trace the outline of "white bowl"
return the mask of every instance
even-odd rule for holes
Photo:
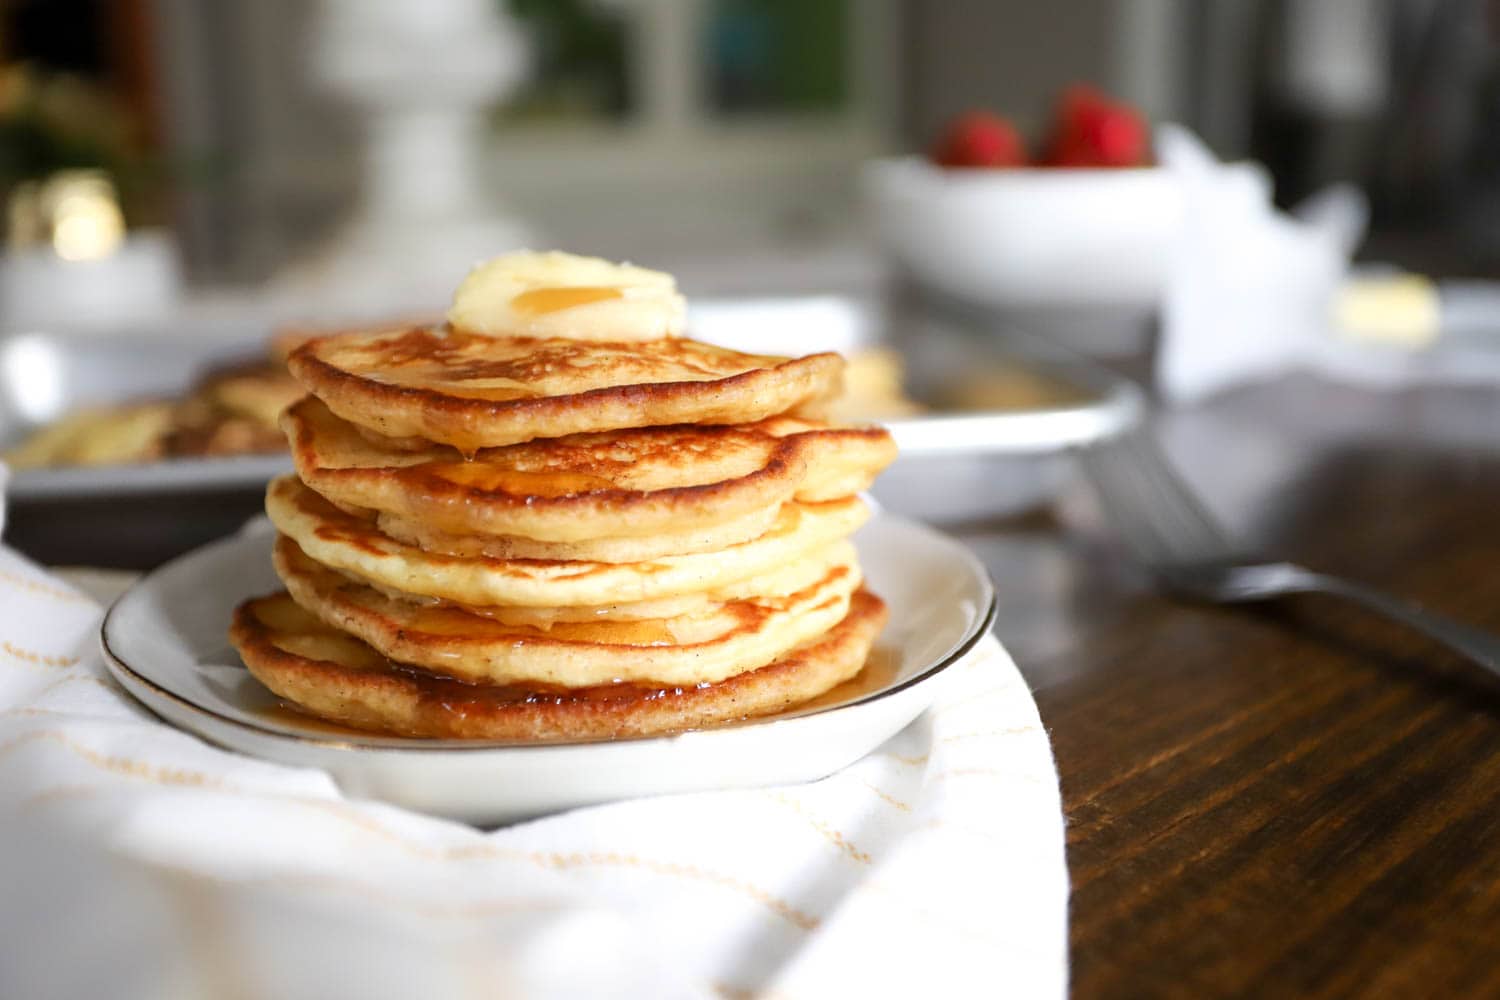
[[[1155,307],[1160,301],[1182,212],[1182,197],[1171,174],[1161,167],[1097,169],[1051,168],[985,169],[946,169],[915,156],[871,161],[865,166],[862,183],[882,246],[921,283],[968,302],[996,308],[1079,307]]]

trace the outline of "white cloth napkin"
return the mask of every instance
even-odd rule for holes
[[[1067,881],[1059,792],[1049,744],[1023,678],[993,638],[952,668],[936,707],[868,758],[809,785],[622,802],[487,831],[343,796],[325,773],[276,765],[219,749],[155,720],[110,681],[96,650],[99,605],[11,552],[0,548],[0,951],[0,997],[307,998],[516,997],[1058,997],[1065,994]]]
[[[1191,402],[1238,382],[1256,379],[1307,363],[1328,335],[1332,297],[1347,264],[1337,233],[1302,224],[1276,210],[1271,201],[1271,182],[1263,170],[1252,164],[1221,164],[1190,131],[1176,126],[1162,126],[1155,139],[1162,164],[1176,179],[1184,209],[1164,294],[1160,340],[1156,360],[1157,388],[1171,402]]]
[[[1362,193],[1346,184],[1327,189],[1287,214],[1274,207],[1270,176],[1256,163],[1220,163],[1195,135],[1178,125],[1164,125],[1157,130],[1156,145],[1161,162],[1176,180],[1184,209],[1162,298],[1161,335],[1156,354],[1156,386],[1169,403],[1188,404],[1232,387],[1299,369],[1340,381],[1384,386],[1436,381],[1500,383],[1500,347],[1482,348],[1442,343],[1427,348],[1353,338],[1336,323],[1341,296],[1347,291],[1351,259],[1364,234],[1369,209]]]

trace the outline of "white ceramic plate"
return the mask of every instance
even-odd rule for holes
[[[583,805],[653,794],[789,783],[817,779],[859,759],[906,725],[932,702],[942,670],[962,658],[986,632],[994,615],[994,589],[981,563],[958,542],[918,524],[881,513],[855,537],[869,586],[889,603],[892,617],[876,647],[892,668],[888,682],[839,703],[756,721],[669,736],[586,743],[527,745],[338,734],[276,708],[276,699],[250,676],[226,641],[233,607],[247,597],[280,589],[270,564],[271,533],[264,527],[193,551],[145,577],[110,607],[100,637],[108,666],[121,685],[165,720],[225,747],[282,763],[327,769],[348,795],[381,799],[419,810],[486,825]]]

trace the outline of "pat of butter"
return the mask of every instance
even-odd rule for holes
[[[681,336],[686,305],[671,275],[639,267],[559,252],[522,251],[496,257],[473,268],[458,288],[447,318],[455,328],[484,335],[570,338],[593,341],[639,341]]]
[[[1441,306],[1436,286],[1428,278],[1412,274],[1351,278],[1340,290],[1334,302],[1334,326],[1345,338],[1416,348],[1428,346],[1437,339],[1441,329]]]

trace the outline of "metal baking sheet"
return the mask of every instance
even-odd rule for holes
[[[905,359],[907,393],[931,410],[919,416],[883,421],[897,440],[903,459],[954,456],[1021,455],[1054,453],[1121,433],[1138,422],[1144,411],[1144,395],[1133,382],[1046,342],[1014,332],[1006,335],[915,309],[905,310],[839,296],[706,300],[690,307],[689,327],[695,337],[741,350],[792,355],[828,350],[849,354],[874,347],[891,347]],[[985,363],[1012,368],[1057,383],[1072,398],[1049,405],[963,412],[945,412],[941,398],[944,388],[957,376]]]
[[[931,403],[946,381],[984,359],[1021,368],[1071,388],[1069,400],[1050,405],[960,413],[939,411],[887,421],[903,457],[885,479],[900,479],[901,468],[944,459],[954,471],[953,460],[1042,457],[1119,433],[1141,419],[1142,395],[1131,382],[1075,358],[1053,356],[1043,345],[1003,343],[947,326],[905,320],[874,304],[837,296],[701,300],[690,309],[689,328],[698,338],[760,353],[803,354],[820,350],[851,352],[882,344],[896,348],[906,360],[911,392],[920,403]],[[109,336],[29,332],[0,337],[0,448],[78,407],[182,393],[204,369],[263,355],[269,329],[251,328],[146,331]],[[291,467],[285,455],[212,459],[187,458],[132,465],[23,470],[13,474],[7,493],[13,502],[48,499],[99,499],[121,495],[186,494],[254,487]],[[958,479],[974,479],[964,490],[997,488],[976,465]],[[921,514],[921,504],[901,502],[903,510]],[[939,467],[928,463],[927,476]]]
[[[985,522],[1041,506],[1056,496],[1076,473],[1068,450],[1122,433],[1140,422],[1146,410],[1145,395],[1135,383],[1046,339],[991,325],[988,317],[943,303],[867,302],[835,296],[701,302],[690,312],[690,325],[697,336],[742,349],[794,354],[833,349],[847,354],[878,347],[893,348],[905,365],[903,389],[927,410],[920,415],[885,421],[900,446],[899,460],[879,477],[872,491],[877,501],[897,512],[947,526]],[[995,408],[954,409],[953,388],[987,371],[1020,376],[1023,382],[1050,384],[1056,389],[1053,399]]]
[[[67,335],[30,332],[0,337],[0,448],[9,446],[35,430],[79,408],[181,394],[207,369],[265,357],[264,338],[257,331],[249,335],[207,335],[200,331],[98,336]],[[14,471],[6,494],[13,503],[47,499],[101,499],[113,496],[187,493],[255,487],[291,467],[287,455],[254,455],[222,458],[185,458],[138,464],[61,467]]]

